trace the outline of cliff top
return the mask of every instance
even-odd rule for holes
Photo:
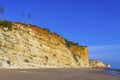
[[[0,28],[4,28],[4,27],[9,29],[7,30],[22,30],[30,32],[32,32],[37,35],[38,35],[42,36],[40,35],[52,37],[55,39],[57,39],[61,42],[65,44],[66,44],[67,47],[75,46],[79,46],[79,44],[66,39],[62,37],[56,33],[54,33],[50,32],[50,30],[46,28],[42,28],[38,26],[30,24],[28,24],[20,22],[15,22],[4,20],[0,20]],[[84,46],[82,47],[86,47],[88,46]]]

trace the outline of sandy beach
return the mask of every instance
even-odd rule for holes
[[[102,70],[98,69],[100,70],[96,69],[0,69],[0,80],[120,80],[120,77],[110,75],[102,73]]]

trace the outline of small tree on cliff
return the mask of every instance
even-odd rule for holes
[[[24,18],[24,11],[22,11],[21,14],[21,19],[24,23],[23,16]]]
[[[30,23],[31,17],[31,13],[28,13],[27,19],[28,17],[28,23]]]

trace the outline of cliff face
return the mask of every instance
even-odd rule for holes
[[[89,67],[87,47],[83,47],[73,46],[68,49],[65,44],[65,40],[61,37],[58,35],[50,33],[47,30],[36,27],[35,26],[27,25],[19,23],[14,23],[13,21],[12,25],[12,29],[11,27],[10,31],[8,27],[0,27],[0,66],[3,67],[8,67],[23,68],[27,67],[29,68],[33,68],[38,67],[36,68],[47,67],[54,67],[58,68],[63,67]]]
[[[86,66],[84,65],[89,66],[88,55],[88,50],[86,46],[71,46],[70,49],[71,53],[72,51],[73,57],[75,60],[77,64],[77,65],[85,67]]]

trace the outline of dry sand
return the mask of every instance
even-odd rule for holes
[[[116,77],[116,76],[109,75],[102,73],[102,70],[92,69],[0,69],[0,80],[120,80],[120,77]]]

